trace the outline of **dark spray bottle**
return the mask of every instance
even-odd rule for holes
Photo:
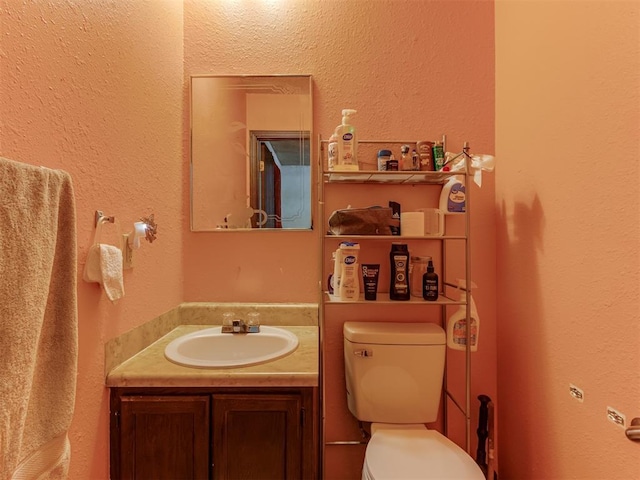
[[[439,283],[438,276],[435,272],[432,260],[429,260],[427,268],[427,272],[423,274],[422,284],[423,296],[424,300],[431,301],[435,301],[438,299],[439,291]]]

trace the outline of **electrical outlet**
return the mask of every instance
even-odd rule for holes
[[[607,406],[607,419],[613,423],[623,428],[625,427],[626,423],[626,418],[624,414],[609,406]]]
[[[129,269],[133,268],[133,250],[129,243],[129,234],[122,234],[122,238],[123,268],[124,269]]]
[[[584,391],[578,387],[570,383],[569,386],[569,392],[571,396],[577,400],[582,403],[584,402]]]

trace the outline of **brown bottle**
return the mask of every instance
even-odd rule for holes
[[[433,154],[433,150],[434,142],[426,141],[419,141],[416,145],[417,153],[419,156],[419,170],[424,171],[434,171]]]

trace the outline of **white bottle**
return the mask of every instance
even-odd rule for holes
[[[341,280],[342,270],[342,251],[340,245],[334,253],[334,262],[333,285],[333,296],[339,296]]]
[[[338,141],[337,143],[338,138],[336,133],[334,132],[331,136],[329,140],[328,147],[328,170],[333,171],[338,163]]]
[[[456,175],[449,178],[448,182],[443,187],[441,193],[439,204],[439,209],[445,214],[462,214],[466,212],[466,190],[463,176]]]
[[[334,164],[334,170],[341,171],[355,171],[359,170],[357,158],[357,143],[356,130],[354,126],[350,124],[350,119],[351,115],[355,114],[357,110],[349,109],[342,109],[342,124],[337,126],[335,132],[337,137],[338,153],[337,164]]]
[[[341,269],[339,293],[340,300],[358,300],[360,293],[360,280],[358,259],[360,248],[359,243],[345,242],[340,245],[341,257],[340,259]]]
[[[467,305],[460,305],[460,308],[448,319],[447,326],[447,347],[457,350],[466,350],[466,327]],[[471,293],[469,293],[470,309],[470,321],[471,325],[470,338],[470,351],[474,352],[477,351],[480,325],[480,321],[476,306]],[[461,289],[460,300],[465,302],[467,298],[467,292]]]

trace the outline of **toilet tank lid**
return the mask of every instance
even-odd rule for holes
[[[444,331],[439,325],[432,323],[412,323],[390,322],[360,322],[350,321],[343,324],[343,334],[345,339],[355,343],[361,343],[391,345],[443,345],[446,341],[446,336]]]

